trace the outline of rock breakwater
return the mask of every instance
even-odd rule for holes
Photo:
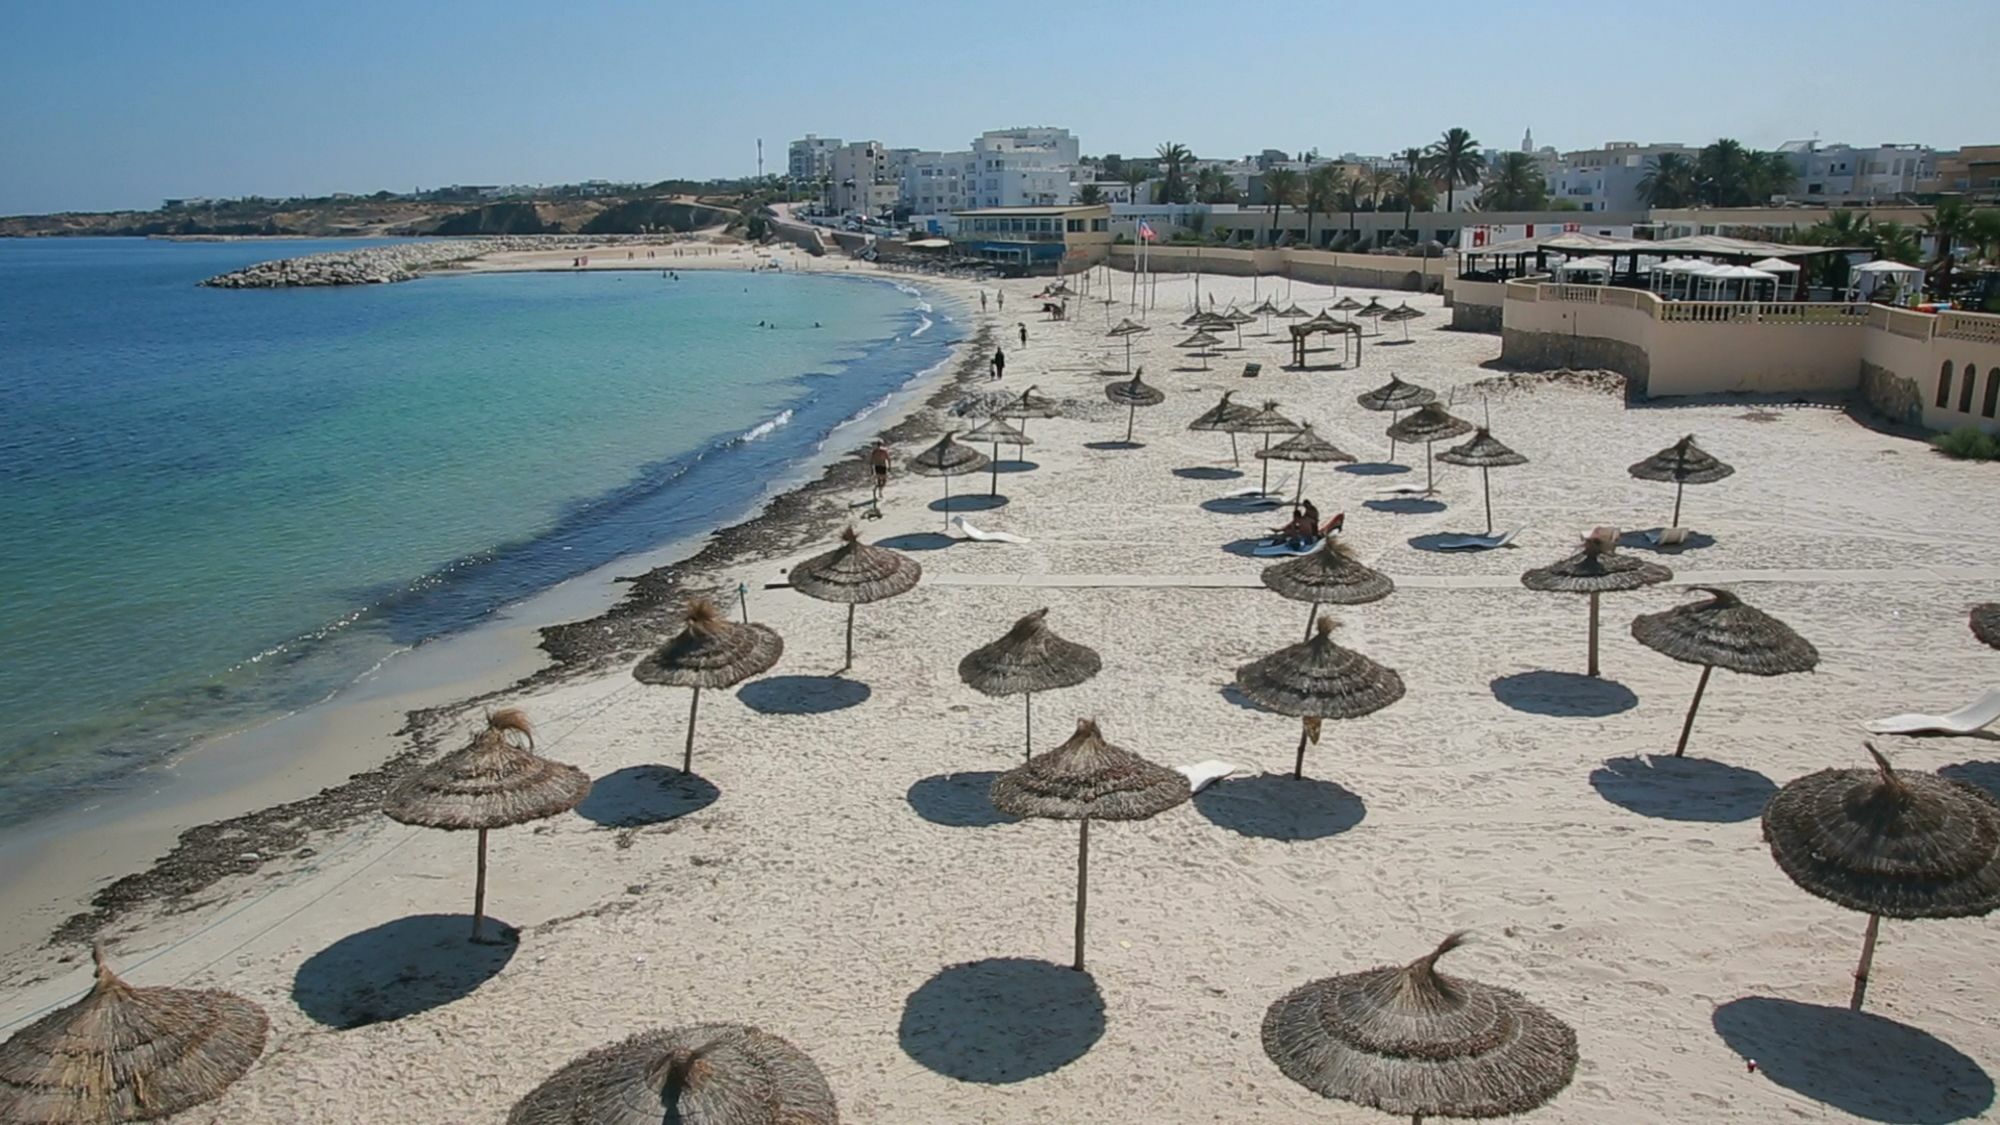
[[[201,285],[224,288],[273,288],[394,283],[413,279],[427,273],[497,252],[574,249],[581,251],[616,246],[663,244],[673,240],[667,237],[506,236],[392,243],[355,250],[332,251],[264,262],[202,280]]]

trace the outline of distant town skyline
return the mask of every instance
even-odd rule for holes
[[[363,193],[460,183],[548,183],[753,175],[761,137],[767,172],[783,172],[788,141],[813,133],[922,149],[960,150],[981,132],[1026,124],[1067,127],[1088,154],[1146,155],[1171,140],[1207,157],[1236,157],[1269,149],[1386,155],[1462,125],[1488,149],[1512,150],[1530,127],[1538,143],[1568,152],[1613,141],[1705,143],[1723,135],[1764,150],[1790,140],[1954,146],[2000,142],[2000,126],[1975,93],[2000,44],[2000,18],[1981,0],[1928,4],[1890,52],[1880,6],[1841,0],[1740,6],[1696,1],[1666,14],[1557,0],[1532,0],[1505,9],[1446,2],[1419,18],[1395,8],[1245,9],[1182,2],[1076,5],[1049,22],[957,5],[884,4],[862,21],[792,0],[760,5],[754,22],[695,18],[665,6],[587,1],[560,13],[522,0],[420,7],[359,0],[336,11],[225,0],[170,7],[117,2],[31,6],[13,14],[0,54],[0,214],[155,207],[167,197]],[[1966,82],[1965,97],[1920,98],[1933,75]]]

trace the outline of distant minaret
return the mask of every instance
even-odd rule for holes
[[[759,137],[756,142],[757,152],[757,156],[758,178],[760,182],[763,178],[763,173],[764,163],[762,141]]]
[[[1531,154],[1535,151],[1534,146],[1531,126],[1524,133],[1520,151]]]

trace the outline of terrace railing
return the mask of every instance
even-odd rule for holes
[[[1935,332],[1938,337],[1976,342],[2000,344],[2000,315],[1952,311],[1939,313],[1936,319]]]

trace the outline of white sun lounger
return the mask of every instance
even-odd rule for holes
[[[962,516],[954,515],[950,522],[967,540],[977,542],[996,542],[1018,544],[1025,544],[1030,542],[1027,538],[1010,533],[994,531],[983,531],[970,523]]]
[[[1644,534],[1644,538],[1650,543],[1656,546],[1667,546],[1680,545],[1685,543],[1690,533],[1689,529],[1680,527],[1647,530]]]
[[[1229,777],[1247,773],[1247,768],[1238,765],[1218,760],[1207,760],[1191,765],[1173,767],[1188,778],[1192,792],[1197,793],[1217,781]]]
[[[1989,690],[1977,700],[1957,710],[1941,715],[1915,713],[1901,714],[1867,723],[1866,728],[1874,734],[1906,734],[1932,732],[1955,734],[1971,734],[2000,720],[2000,689]]]
[[[1469,535],[1441,538],[1436,545],[1441,550],[1486,550],[1507,547],[1522,529],[1517,527],[1496,535]]]

